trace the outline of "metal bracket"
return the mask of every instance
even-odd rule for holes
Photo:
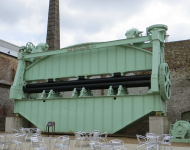
[[[82,80],[89,79],[91,77],[87,75],[88,76],[79,76],[78,75],[77,80]]]
[[[40,98],[41,99],[47,98],[48,95],[45,91],[44,89],[43,91]]]
[[[31,99],[36,99],[38,94],[34,93],[28,94],[28,97],[26,98]]]
[[[94,95],[92,94],[91,90],[85,89],[84,86],[80,92],[80,96],[79,97],[92,96]]]
[[[74,90],[72,92],[72,96],[70,97],[79,97],[79,93],[80,94],[76,89],[75,87]]]
[[[126,88],[121,85],[120,85],[118,89],[118,91],[117,95],[127,95],[128,93],[128,92],[127,88]]]
[[[156,111],[156,116],[162,116],[162,111]]]
[[[122,72],[116,72],[119,73],[120,73],[121,76],[125,76],[126,73]],[[116,73],[112,73],[111,76],[114,77],[116,76],[113,74],[117,74]]]
[[[50,98],[57,98],[62,97],[61,93],[60,92],[56,92],[52,90],[50,90],[50,93],[49,91],[47,99]]]
[[[108,90],[108,92],[107,96],[116,95],[117,94],[117,90],[114,90],[111,85]]]

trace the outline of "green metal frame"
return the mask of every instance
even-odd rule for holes
[[[140,118],[153,111],[161,111],[166,114],[166,101],[162,101],[159,94],[150,94],[148,95],[133,95],[117,96],[115,101],[114,98],[116,96],[103,96],[93,97],[71,98],[64,98],[46,99],[44,103],[43,100],[35,99],[37,100],[17,100],[15,104],[15,112],[22,114],[25,118],[29,120],[40,128],[44,130],[48,121],[56,121],[56,132],[65,132],[72,133],[78,131],[88,131],[99,130],[102,132],[106,131],[110,133],[116,132],[130,124]]]
[[[152,57],[151,52],[149,52],[139,48],[135,48],[127,46],[113,46],[109,47],[93,49],[88,51],[81,51],[71,52],[50,56],[43,58],[36,62],[26,68],[25,79],[26,81],[35,80],[39,80],[53,78],[55,79],[65,77],[63,78],[73,77],[84,76],[82,75],[88,76],[97,75],[110,74],[116,72],[120,72],[125,73],[133,71],[133,72],[137,71],[150,70],[152,69],[152,63],[151,65]]]
[[[59,50],[46,51],[48,45],[40,43],[37,47],[30,43],[25,47],[21,47],[18,57],[18,66],[14,82],[10,90],[10,98],[15,100],[15,107],[14,112],[19,113],[37,126],[45,130],[45,126],[48,121],[56,121],[56,132],[75,132],[79,130],[87,131],[88,130],[94,130],[107,131],[111,133],[117,132],[121,129],[126,127],[140,118],[155,111],[162,111],[163,114],[166,114],[167,108],[165,99],[166,100],[170,98],[167,94],[167,86],[171,88],[170,77],[166,82],[166,86],[163,78],[166,73],[159,73],[163,71],[165,66],[164,49],[164,40],[167,28],[165,25],[154,25],[147,28],[147,36],[142,36],[140,31],[133,29],[126,32],[127,39],[107,42],[91,43],[87,43],[70,46]],[[29,83],[35,83],[41,80],[46,80],[52,77],[54,81],[61,79],[82,76],[89,78],[90,76],[103,75],[107,74],[111,75],[116,72],[119,72],[123,75],[132,72],[145,72],[147,71],[151,71],[151,88],[147,94],[139,95],[129,95],[126,89],[122,86],[117,90],[121,92],[112,91],[111,87],[107,96],[92,96],[91,92],[84,89],[78,94],[74,89],[73,92],[72,97],[66,98],[61,97],[60,93],[56,93],[52,91],[48,94],[43,92],[39,98],[37,94],[25,94],[23,91],[23,87]],[[149,48],[152,47],[152,53],[144,49]],[[162,88],[162,93],[159,92]]]

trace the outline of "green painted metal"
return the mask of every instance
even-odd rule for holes
[[[152,63],[152,56],[150,52],[134,48],[122,46],[109,47],[96,49],[88,51],[78,51],[74,52],[66,53],[50,56],[40,60],[36,63],[31,65],[26,68],[25,77],[25,81],[36,80],[47,79],[51,78],[72,77],[83,76],[83,75],[87,76],[104,74],[108,74],[116,72],[122,72],[122,73],[134,71],[151,70],[152,66],[151,61]]]
[[[15,104],[15,113],[19,113],[36,125],[44,130],[48,121],[56,121],[56,127],[55,125],[56,132],[66,132],[87,131],[100,130],[101,132],[106,131],[110,133],[114,133],[128,125],[136,120],[153,111],[161,111],[165,112],[166,102],[162,100],[159,94],[151,94],[147,95],[137,95],[117,96],[115,101],[113,96],[88,97],[78,98],[61,98],[49,99],[44,102],[41,100],[17,100]]]
[[[45,130],[45,126],[48,121],[56,121],[56,132],[74,132],[78,130],[88,131],[93,130],[108,131],[109,133],[113,133],[125,128],[141,118],[156,111],[161,111],[166,115],[167,108],[166,104],[171,95],[171,89],[170,74],[168,66],[165,62],[164,51],[164,40],[167,28],[165,25],[155,25],[147,28],[147,36],[142,36],[140,31],[136,29],[132,29],[126,32],[127,39],[107,42],[91,43],[87,43],[70,46],[59,50],[46,51],[49,46],[45,43],[41,43],[36,47],[31,43],[27,43],[27,45],[20,48],[20,51],[18,57],[18,66],[14,82],[10,90],[10,98],[15,99],[15,108],[14,112],[20,114],[29,120],[37,126]],[[51,78],[55,81],[65,78],[84,76],[87,78],[98,75],[113,75],[113,73],[119,72],[123,75],[132,72],[145,72],[147,71],[151,71],[151,88],[147,94],[139,95],[130,95],[125,87],[119,86],[118,90],[115,90],[110,86],[107,96],[93,96],[91,92],[84,88],[79,92],[75,89],[73,89],[72,96],[68,98],[63,98],[60,93],[52,90],[48,93],[42,92],[41,95],[24,93],[22,88],[27,84],[36,83],[40,80],[46,81]],[[152,53],[143,48],[149,48],[152,47]]]
[[[173,124],[171,124],[170,129],[169,133],[170,131],[170,133],[173,137],[172,141],[179,142],[189,142],[190,140],[190,125],[189,121],[185,121],[182,120],[178,121],[177,121]]]

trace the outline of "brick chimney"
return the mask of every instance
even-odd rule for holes
[[[48,20],[47,35],[46,42],[49,46],[49,49],[47,50],[53,50],[60,49],[60,24],[59,7],[59,0],[50,0],[49,3],[49,9]]]

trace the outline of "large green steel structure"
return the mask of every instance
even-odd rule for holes
[[[62,49],[47,51],[49,45],[42,43],[35,47],[32,43],[27,43],[27,45],[20,48],[18,59],[18,66],[14,82],[10,91],[10,98],[15,100],[14,112],[19,113],[38,127],[44,130],[48,121],[55,121],[55,126],[56,132],[68,132],[85,131],[100,130],[101,132],[106,131],[110,133],[114,133],[128,127],[137,121],[144,117],[152,114],[158,111],[165,115],[167,111],[167,101],[171,95],[171,85],[169,67],[165,62],[164,53],[164,41],[167,29],[166,25],[154,25],[147,28],[147,36],[142,36],[140,31],[136,29],[132,29],[126,32],[127,39],[105,42],[80,44],[67,47]],[[140,76],[132,76],[133,80],[124,79],[126,74],[136,72],[151,72],[151,76],[149,80],[136,80]],[[138,87],[149,86],[150,88],[146,94],[136,95],[132,95],[128,93],[127,88],[132,87]],[[107,96],[93,96],[91,89],[104,89],[107,88],[108,92]],[[89,78],[98,75],[110,75],[114,77],[100,80],[105,82],[90,83],[97,80]],[[72,85],[67,85],[69,81],[61,82],[61,80],[75,77],[78,78]],[[66,98],[61,95],[60,91],[72,91],[72,96]],[[114,82],[107,82],[107,79],[113,79]],[[122,82],[115,82],[116,79],[122,79]],[[152,52],[145,50],[152,47]],[[118,77],[114,76],[119,73]],[[86,81],[90,82],[85,85]],[[40,81],[44,83],[39,84]],[[55,84],[62,84],[60,85],[53,85]]]

